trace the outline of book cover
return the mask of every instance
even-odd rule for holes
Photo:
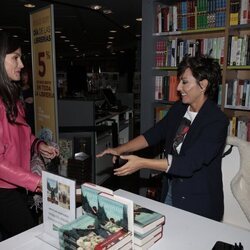
[[[78,249],[78,248],[99,250],[104,249],[118,249],[124,247],[130,242],[133,242],[132,233],[132,229],[131,223],[133,223],[133,218],[132,201],[126,199],[115,195],[104,193],[97,193],[97,195],[93,193],[95,197],[97,196],[97,210],[93,213],[87,213],[75,220],[59,229],[60,245],[60,249],[64,250],[67,249]],[[92,195],[90,200],[93,198]]]
[[[143,234],[151,230],[156,227],[165,223],[165,216],[157,212],[153,211],[149,209],[136,204],[134,204],[134,230],[136,233]]]
[[[60,247],[62,250],[66,249],[70,246],[75,247],[83,247],[85,250],[88,246],[88,249],[95,249],[98,243],[102,242],[107,236],[107,234],[104,229],[103,231],[100,227],[96,216],[90,214],[86,214],[81,216],[75,220],[63,226],[59,229]]]
[[[142,246],[153,239],[154,238],[160,233],[162,233],[163,229],[163,225],[161,225],[157,227],[144,234],[140,234],[136,233],[134,235],[134,244],[136,244],[138,246]]]
[[[101,192],[110,193],[108,194],[113,194],[113,191],[107,188],[91,183],[85,183],[81,185],[82,201],[82,208],[84,213],[89,213],[95,215],[97,214],[98,210],[98,194]]]
[[[118,248],[123,246],[132,240],[133,230],[133,203],[132,201],[119,196],[105,193],[100,193],[98,196],[98,210],[97,217],[101,227],[102,228],[107,231],[110,235],[108,239],[100,244],[102,250],[104,248],[109,248],[114,246],[114,249],[118,249]]]

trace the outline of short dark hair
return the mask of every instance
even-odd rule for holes
[[[7,74],[5,67],[5,61],[6,55],[11,53],[20,48],[21,48],[21,43],[19,39],[13,37],[5,32],[1,31],[0,34],[0,96],[6,108],[6,115],[8,119],[9,122],[14,123],[17,116],[17,101],[19,98],[19,89],[18,85],[10,80]]]
[[[191,70],[192,74],[197,81],[197,84],[200,85],[199,82],[205,79],[209,82],[205,91],[205,95],[209,97],[208,98],[217,102],[218,96],[219,84],[223,83],[222,82],[222,79],[221,68],[217,60],[205,55],[198,55],[194,57],[192,57],[188,55],[184,57],[182,61],[179,63],[177,71],[177,76],[180,77],[185,71],[188,67]]]

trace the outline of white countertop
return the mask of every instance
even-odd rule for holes
[[[155,250],[169,249],[172,250],[211,250],[216,241],[224,241],[232,244],[241,242],[244,247],[244,250],[250,250],[250,231],[245,230],[205,218],[179,209],[146,198],[123,190],[116,190],[116,194],[130,199],[140,205],[159,212],[166,216],[166,222],[164,226],[163,237],[150,249]],[[3,250],[21,249],[30,250],[52,250],[56,248],[47,244],[37,237],[43,233],[43,226],[42,224],[0,243],[0,249]]]

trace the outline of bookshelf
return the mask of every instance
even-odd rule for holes
[[[232,116],[238,118],[244,117],[245,121],[250,120],[250,99],[246,104],[246,95],[249,96],[250,88],[250,58],[250,20],[242,20],[243,7],[246,0],[233,1],[219,0],[221,1],[209,0],[183,1],[163,1],[147,0],[142,2],[142,15],[143,19],[142,28],[142,75],[141,98],[141,132],[143,132],[152,126],[159,116],[156,112],[162,112],[163,106],[166,105],[167,109],[171,106],[171,101],[164,97],[165,93],[155,94],[160,89],[164,92],[165,87],[159,87],[159,77],[163,83],[163,78],[176,76],[177,65],[181,60],[184,54],[190,54],[195,55],[198,51],[204,54],[209,54],[220,63],[223,77],[218,104],[231,120]],[[227,103],[228,93],[228,82],[235,81],[234,91],[239,91],[233,94],[237,101],[229,104]],[[238,41],[233,45],[232,36]],[[171,12],[172,17],[168,18]],[[244,7],[248,8],[250,12],[250,7]]]

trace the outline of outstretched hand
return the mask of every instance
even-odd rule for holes
[[[114,169],[114,175],[121,176],[129,175],[143,168],[143,161],[144,159],[140,157],[133,155],[124,155],[120,156],[120,158],[128,162],[122,166],[122,167]]]
[[[113,155],[112,162],[115,163],[117,158],[120,156],[119,152],[115,149],[117,148],[107,148],[107,149],[100,153],[95,156],[98,158],[103,157],[105,155]]]

